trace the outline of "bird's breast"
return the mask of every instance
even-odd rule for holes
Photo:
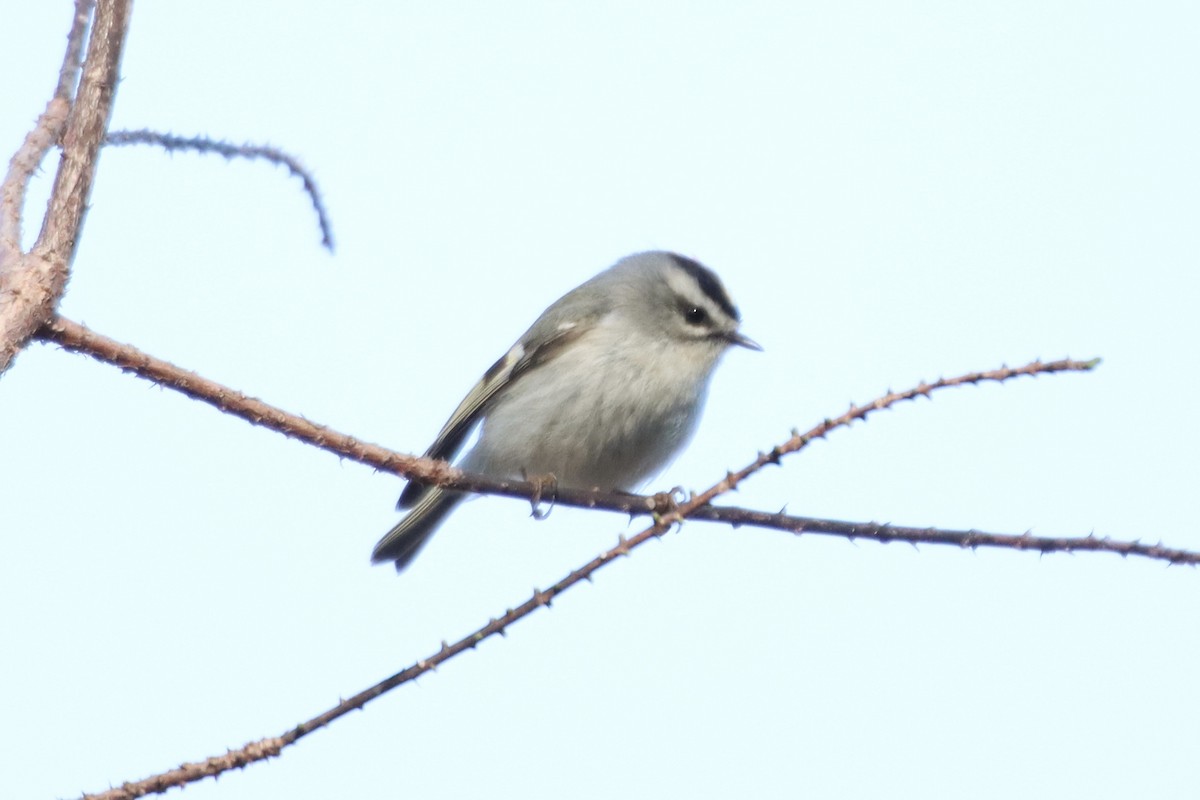
[[[701,409],[712,364],[673,357],[662,342],[613,341],[614,332],[601,329],[587,332],[553,360],[520,376],[486,414],[479,441],[463,466],[492,474],[512,476],[553,474],[562,485],[580,488],[632,489],[664,466],[692,436]]]

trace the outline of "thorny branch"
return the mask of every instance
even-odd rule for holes
[[[1083,537],[1058,537],[1036,536],[1029,532],[1018,534],[991,533],[975,530],[952,530],[928,527],[920,528],[873,522],[853,522],[803,517],[724,506],[706,506],[696,510],[689,519],[722,522],[737,527],[745,525],[802,534],[835,536],[852,540],[860,538],[871,539],[881,543],[898,542],[950,545],[972,550],[984,547],[1031,551],[1042,553],[1107,552],[1124,556],[1138,556],[1179,565],[1200,565],[1200,552],[1137,541],[1122,541],[1090,534]]]
[[[67,48],[59,75],[59,81],[54,96],[69,100],[75,88],[83,62],[83,52],[92,10],[95,4],[93,0],[75,0],[75,12],[68,38]]]
[[[112,109],[118,80],[119,65],[126,37],[131,7],[131,0],[99,0],[79,86],[62,139],[62,154],[42,230],[32,252],[46,258],[58,258],[67,266],[73,260],[93,184],[99,151],[103,143]]]
[[[49,149],[57,142],[71,107],[72,92],[78,80],[82,62],[82,55],[93,2],[89,0],[76,0],[74,17],[68,36],[67,48],[59,73],[59,81],[53,97],[12,159],[0,192],[0,275],[19,270],[18,263],[22,255],[20,246],[21,230],[21,215],[28,183]]]
[[[9,168],[0,191],[0,304],[6,305],[18,294],[17,282],[28,274],[28,266],[24,264],[21,248],[21,214],[29,181],[48,151],[56,142],[66,121],[70,106],[68,100],[56,96],[50,102],[10,161]],[[11,347],[6,336],[0,343],[4,348]],[[0,320],[4,320],[4,312],[0,310]]]
[[[167,151],[186,150],[202,153],[214,153],[227,159],[242,158],[252,160],[259,159],[284,166],[290,174],[300,179],[314,209],[322,236],[322,245],[331,252],[334,246],[331,226],[325,206],[313,175],[294,157],[276,147],[250,144],[237,145],[201,136],[186,137],[144,129],[109,132],[105,141],[106,146],[115,146],[147,144],[160,147]]]
[[[239,417],[343,457],[411,479],[465,491],[534,499],[545,489],[533,483],[465,473],[444,462],[407,455],[358,440],[248,396],[89,329],[60,316],[39,331],[38,336],[74,352],[83,353]],[[948,544],[973,548],[984,546],[1041,551],[1104,551],[1188,564],[1200,563],[1200,554],[1154,545],[1092,537],[1058,538],[907,527],[813,519],[733,507],[702,506],[690,515],[692,519],[805,533],[919,543]],[[890,393],[866,406],[853,407],[836,420],[830,420],[760,456],[760,467],[807,445],[814,438],[822,438],[832,429],[866,417],[869,412],[943,388],[970,383],[1007,380],[1018,376],[1092,369],[1096,363],[1065,360],[1046,363],[1036,362],[1017,369],[1003,368],[920,385],[904,393]],[[670,512],[662,497],[558,487],[553,493],[554,504],[619,512],[635,516]]]
[[[716,496],[730,491],[755,472],[825,436],[833,430],[866,418],[869,414],[940,389],[988,381],[1003,381],[1025,375],[1092,369],[1098,363],[1063,360],[1049,363],[1035,362],[1019,368],[1004,368],[925,383],[904,392],[891,392],[863,406],[854,406],[838,417],[824,421],[805,433],[794,432],[787,441],[758,456],[753,462],[655,518],[654,523],[637,534],[604,551],[545,590],[535,590],[530,598],[450,645],[444,642],[436,652],[276,737],[269,737],[201,762],[193,762],[137,782],[130,782],[102,793],[84,796],[86,800],[129,800],[214,776],[227,770],[279,755],[283,749],[395,688],[414,679],[493,636],[503,635],[508,627],[543,606],[549,606],[558,595],[582,581],[589,580],[599,569],[648,541],[663,536],[673,525],[698,516]],[[325,431],[326,442],[334,434]]]
[[[79,67],[78,53],[85,36],[87,3],[78,1],[55,96],[11,162],[0,196],[0,372],[5,371],[32,334],[51,317],[67,283],[95,175],[98,154],[110,116],[132,0],[100,0],[74,100],[67,97]],[[46,153],[56,142],[62,145],[61,159],[40,235],[29,254],[20,252],[21,215],[27,183]]]
[[[92,35],[87,36],[92,0],[76,0],[74,19],[55,95],[12,160],[0,191],[0,373],[33,334],[93,356],[230,413],[350,459],[411,478],[463,490],[535,498],[543,489],[538,485],[464,473],[445,463],[413,457],[366,444],[227,388],[54,315],[74,257],[110,113],[130,9],[130,0],[100,0]],[[279,755],[287,746],[386,693],[506,629],[612,561],[690,518],[808,533],[906,541],[1037,550],[1041,552],[1094,550],[1196,565],[1200,554],[1136,542],[1116,542],[1101,538],[1058,538],[914,528],[821,520],[709,504],[760,469],[873,412],[947,387],[1064,371],[1088,371],[1098,363],[1064,360],[976,373],[920,385],[906,392],[890,393],[791,438],[703,492],[677,503],[660,499],[562,488],[555,491],[555,503],[655,515],[653,524],[618,544],[468,635],[292,729],[228,753],[87,797],[121,800],[156,793]],[[243,146],[138,131],[108,136],[110,145],[149,141],[171,149],[181,148],[274,160],[301,177],[318,213],[326,246],[332,244],[325,212],[309,175],[294,161],[270,148]],[[21,217],[27,184],[49,149],[60,143],[62,156],[40,236],[29,254],[21,252]]]

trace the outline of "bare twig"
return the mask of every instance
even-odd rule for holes
[[[463,491],[526,498],[535,498],[544,489],[536,483],[503,479],[463,472],[445,462],[416,457],[364,442],[252,398],[59,316],[39,331],[37,336],[72,351],[85,354],[209,404],[222,411],[357,462],[404,477]],[[1090,370],[1096,363],[1065,360],[1047,363],[1036,362],[1017,369],[1004,368],[921,385],[905,393],[890,393],[866,406],[852,407],[838,419],[826,421],[804,435],[795,432],[789,441],[759,457],[755,470],[803,447],[837,427],[865,418],[868,413],[946,387],[1061,371]],[[939,540],[927,530],[881,526],[874,523],[842,523],[725,507],[698,507],[691,518],[737,525],[778,528],[785,531],[823,533],[847,536],[934,542]],[[944,542],[964,546],[1011,546],[1019,549],[1100,550],[1186,562],[1184,551],[1141,551],[1144,545],[1095,539],[1060,539],[1061,546],[1050,547],[1049,540],[1014,537],[1012,546],[999,544],[1004,538],[980,539],[989,535],[967,532]],[[641,515],[666,511],[658,497],[558,487],[553,491],[555,504]],[[735,483],[746,476],[730,474]]]
[[[83,52],[92,10],[95,4],[94,0],[75,0],[75,14],[69,34],[65,56],[60,71],[58,84],[54,96],[69,100],[73,95],[83,61]]]
[[[20,243],[22,214],[26,189],[30,180],[48,151],[58,140],[70,110],[73,89],[77,83],[93,0],[76,0],[74,18],[68,37],[67,49],[59,73],[59,80],[53,97],[18,150],[11,159],[8,172],[0,191],[0,277],[7,267],[15,267],[22,254]]]
[[[73,321],[59,317],[39,331],[38,336],[74,352],[86,354],[250,422],[383,471],[462,491],[531,499],[539,494],[538,484],[463,472],[444,462],[411,456],[358,440],[248,396],[89,329]],[[726,506],[702,506],[690,514],[691,519],[739,526],[746,525],[800,533],[952,545],[972,548],[984,546],[1047,552],[1101,551],[1188,564],[1200,563],[1200,553],[1146,544],[1092,537],[1056,538],[933,529],[815,519]],[[1067,369],[1089,369],[1096,363],[1066,361],[981,373],[925,385],[899,395],[892,393],[867,406],[853,407],[843,415],[845,422],[827,421],[808,433],[805,443],[846,422],[861,418],[884,402],[893,404],[945,386]],[[667,512],[659,497],[561,487],[554,489],[553,503],[566,506],[604,510],[636,516]],[[767,464],[783,455],[785,445],[762,457]]]
[[[939,379],[931,383],[924,382],[904,392],[889,392],[864,406],[852,406],[840,416],[826,420],[806,433],[794,431],[790,439],[766,453],[760,453],[756,460],[741,470],[729,473],[725,479],[705,492],[692,498],[688,505],[702,498],[702,506],[716,496],[736,488],[742,480],[766,466],[779,463],[782,456],[799,451],[815,440],[824,438],[832,430],[866,419],[869,414],[918,397],[928,397],[935,390],[985,382],[1003,382],[1014,378],[1067,371],[1091,371],[1101,362],[1099,358],[1086,361],[1066,359],[1050,362],[1035,361],[1018,368],[1003,367],[993,370],[969,373],[951,379]]]
[[[82,76],[78,77],[91,2],[76,0],[76,14],[55,96],[12,161],[0,194],[0,372],[5,369],[33,332],[66,348],[85,352],[261,425],[349,458],[405,476],[458,489],[533,497],[541,490],[534,484],[465,474],[444,463],[412,457],[367,444],[285,412],[53,316],[76,251],[94,177],[99,148],[105,137],[130,7],[129,0],[101,0]],[[1050,551],[1099,550],[1156,558],[1175,563],[1198,563],[1200,553],[1098,538],[1066,539],[846,523],[710,506],[711,501],[760,469],[873,412],[948,387],[1056,372],[1090,370],[1097,363],[1064,360],[970,374],[919,386],[906,392],[892,393],[792,437],[703,492],[665,509],[656,499],[567,489],[556,491],[556,502],[655,515],[654,524],[603,552],[544,591],[536,589],[529,599],[454,643],[443,643],[435,653],[278,736],[265,738],[234,751],[88,797],[117,800],[157,793],[281,754],[283,748],[480,643],[535,611],[612,561],[690,518],[805,532],[893,540]],[[301,178],[317,213],[325,247],[333,248],[326,212],[312,177],[292,158],[270,147],[230,145],[201,138],[190,139],[137,130],[108,136],[108,144],[154,143],[165,148],[215,152],[228,157],[264,158],[282,164]],[[21,210],[30,176],[61,135],[63,153],[46,217],[34,249],[23,257],[20,247]],[[72,105],[69,95],[78,80],[78,96]]]
[[[97,164],[98,155],[105,136],[118,81],[119,66],[127,31],[132,0],[99,0],[78,92],[62,140],[63,152],[43,228],[32,252],[46,258],[61,261],[65,279],[66,267],[73,259],[86,211]]]
[[[1018,368],[975,373],[919,386],[906,392],[891,392],[864,406],[854,406],[835,419],[827,420],[805,433],[794,433],[789,440],[758,457],[750,464],[657,518],[654,524],[629,539],[621,538],[616,546],[601,553],[545,590],[535,590],[530,598],[452,644],[443,643],[437,651],[371,687],[339,703],[327,711],[275,737],[266,738],[201,762],[186,763],[175,769],[137,782],[130,782],[96,795],[85,795],[86,800],[130,800],[217,775],[225,771],[279,755],[282,749],[395,688],[414,679],[497,634],[503,635],[509,626],[541,607],[550,605],[558,595],[582,581],[588,580],[601,568],[695,514],[717,496],[733,489],[742,480],[768,464],[777,463],[782,456],[799,450],[838,427],[847,426],[873,412],[939,389],[990,380],[1003,381],[1020,376],[1070,370],[1089,370],[1096,362],[1064,361],[1045,363],[1038,362]]]
[[[400,476],[458,489],[517,497],[531,498],[539,488],[532,483],[464,473],[446,462],[407,455],[356,439],[273,406],[91,330],[80,324],[62,317],[57,317],[38,331],[39,338],[56,343],[68,350],[85,354],[210,405],[221,411],[348,459]],[[608,492],[591,492],[563,487],[555,491],[555,501],[562,504],[632,513],[651,513],[656,507],[653,498]]]
[[[975,530],[951,530],[931,527],[919,528],[872,522],[853,522],[803,517],[727,506],[707,506],[694,510],[689,519],[726,523],[736,528],[743,525],[791,532],[797,535],[807,534],[835,536],[852,540],[864,538],[886,543],[895,541],[916,544],[934,544],[955,546],[966,549],[987,547],[1048,553],[1105,552],[1127,557],[1137,556],[1179,565],[1200,565],[1200,552],[1135,541],[1116,540],[1091,534],[1083,537],[1056,537],[1036,536],[1029,532],[1018,534],[991,533]]]
[[[463,472],[444,462],[419,458],[363,442],[250,397],[86,328],[78,323],[59,317],[39,331],[39,336],[72,351],[83,353],[213,406],[222,411],[341,456],[401,476],[464,491],[530,499],[538,496],[538,484]],[[1093,537],[1043,537],[908,527],[807,518],[725,506],[700,506],[689,518],[738,526],[745,525],[795,532],[918,543],[947,544],[966,548],[993,547],[1050,552],[1100,551],[1189,564],[1200,563],[1200,553],[1140,543]],[[1091,369],[1096,362],[1061,361],[973,374],[916,387],[906,393],[891,393],[869,405],[851,408],[837,420],[832,420],[760,457],[763,465],[799,448],[839,426],[863,418],[871,411],[949,386],[1058,371]],[[617,512],[637,516],[667,511],[658,497],[560,487],[555,487],[553,502],[560,505]]]
[[[57,317],[37,332],[40,338],[57,343],[68,350],[83,353],[215,407],[224,412],[343,457],[403,476],[439,483],[455,470],[444,463],[397,453],[375,445],[365,443],[241,393],[98,333],[68,319]]]
[[[109,118],[127,26],[130,0],[102,0],[88,45],[87,59],[74,103],[57,94],[12,161],[0,197],[0,373],[4,372],[32,334],[50,319],[66,285],[92,187],[98,153]],[[29,254],[20,255],[21,214],[27,182],[51,145],[62,136],[62,155],[40,236]],[[86,23],[79,20],[86,4],[78,4],[56,93],[72,82]]]
[[[6,313],[3,309],[18,311],[22,293],[21,288],[31,279],[37,277],[24,262],[21,248],[22,214],[26,191],[30,180],[48,151],[57,142],[70,111],[70,105],[67,99],[55,97],[50,102],[10,161],[8,171],[0,191],[0,325],[13,324],[5,321],[17,315]],[[15,342],[15,335],[0,332],[0,343]]]
[[[215,153],[228,159],[241,158],[252,160],[259,159],[284,166],[292,175],[300,179],[316,213],[322,237],[322,245],[331,252],[334,247],[330,221],[314,177],[296,158],[273,146],[248,144],[236,145],[202,136],[186,137],[144,129],[109,132],[105,142],[107,146],[152,145],[160,147],[167,151],[188,150],[203,153]]]

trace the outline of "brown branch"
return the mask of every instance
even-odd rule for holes
[[[847,426],[873,412],[919,396],[927,396],[934,390],[989,380],[1002,381],[1021,376],[1072,370],[1090,370],[1097,362],[1064,361],[1045,363],[1037,362],[1015,369],[1004,368],[921,385],[906,392],[891,392],[865,406],[854,406],[837,418],[825,421],[806,433],[796,433],[788,440],[708,489],[684,501],[667,513],[656,517],[654,524],[629,539],[621,538],[616,546],[603,552],[544,591],[535,589],[530,598],[452,644],[443,643],[436,652],[276,737],[268,737],[237,750],[199,762],[186,763],[175,769],[137,782],[130,782],[98,794],[84,796],[90,800],[130,800],[217,775],[230,769],[280,755],[282,749],[395,688],[414,679],[497,634],[503,635],[509,626],[541,607],[550,605],[558,595],[582,581],[589,580],[596,571],[649,540],[659,537],[673,525],[700,513],[716,496],[734,489],[738,483],[768,464],[777,463],[783,455],[796,452],[838,427]],[[451,481],[437,481],[451,486]]]
[[[62,94],[72,82],[87,22],[79,20],[87,4],[78,2],[56,95],[12,161],[0,198],[0,373],[6,370],[34,332],[51,318],[65,288],[88,203],[99,151],[110,115],[131,0],[102,0],[98,9],[75,101],[70,104]],[[27,182],[51,145],[61,136],[62,155],[41,232],[31,252],[21,256],[20,244],[21,214]]]
[[[21,300],[21,279],[30,279],[28,266],[23,263],[23,253],[21,249],[21,217],[28,184],[49,149],[57,142],[70,111],[69,101],[55,96],[50,102],[10,161],[8,171],[0,190],[0,338],[5,347],[13,338],[6,330],[10,313],[16,310]]]
[[[554,504],[640,516],[671,511],[664,497],[558,487],[550,497],[542,485],[463,472],[444,462],[419,458],[360,441],[250,397],[60,317],[38,332],[40,337],[74,352],[85,354],[214,406],[222,411],[357,462],[398,475],[464,491],[528,499],[542,497]],[[895,526],[876,523],[859,523],[801,517],[726,506],[702,506],[688,516],[694,520],[777,529],[783,531],[891,541],[953,545],[965,548],[992,547],[1049,552],[1093,551],[1146,557],[1178,564],[1200,564],[1200,553],[1155,545],[1093,537],[1045,537]],[[840,426],[865,417],[869,412],[946,387],[1058,371],[1091,369],[1097,362],[1062,361],[972,374],[919,386],[905,393],[890,393],[866,406],[853,407],[836,420],[830,420],[760,457],[761,464],[771,463]]]
[[[33,252],[43,257],[61,260],[63,272],[74,256],[86,211],[97,164],[98,155],[104,139],[118,82],[119,66],[128,27],[131,0],[99,0],[79,87],[62,141],[63,151],[43,227]]]
[[[453,473],[462,474],[445,463],[402,454],[355,439],[227,387],[91,330],[80,324],[61,317],[56,317],[38,331],[38,338],[56,343],[68,350],[86,354],[150,381],[211,405],[221,411],[343,457],[398,475],[440,483]]]
[[[82,353],[212,406],[223,412],[342,457],[403,477],[462,490],[516,497],[535,498],[544,490],[532,483],[465,473],[446,462],[407,455],[359,440],[273,406],[91,330],[80,324],[62,317],[56,317],[38,331],[37,336],[73,352]],[[599,508],[633,514],[653,512],[657,507],[655,499],[628,494],[564,488],[555,491],[554,502],[588,508]]]
[[[57,142],[70,110],[72,95],[82,63],[82,54],[92,7],[92,0],[76,0],[74,18],[68,36],[68,43],[59,74],[59,81],[53,97],[18,150],[11,159],[8,172],[0,189],[0,277],[7,266],[14,268],[22,256],[20,244],[21,232],[21,218],[25,195],[30,179],[51,147]],[[8,304],[0,298],[0,305]]]
[[[76,0],[74,18],[68,36],[67,48],[59,74],[59,80],[54,96],[70,100],[75,89],[83,62],[84,45],[87,40],[87,31],[94,5],[94,0]]]
[[[76,101],[69,109],[67,104],[86,31],[88,2],[79,0],[56,95],[12,161],[0,197],[0,372],[34,332],[67,348],[86,352],[250,421],[366,464],[447,487],[533,497],[541,490],[535,485],[465,474],[446,464],[407,456],[357,441],[90,332],[74,323],[53,317],[75,254],[95,174],[99,148],[107,128],[130,8],[129,0],[101,0]],[[849,526],[838,535],[869,536],[885,542],[896,539],[1024,549],[1094,549],[1183,561],[1184,551],[1097,539],[1076,540],[901,528],[873,524],[859,525],[710,507],[710,502],[765,466],[870,413],[939,389],[986,381],[1003,381],[1024,375],[1092,369],[1096,362],[1063,361],[976,373],[919,386],[907,392],[892,393],[791,438],[717,484],[658,515],[653,525],[589,561],[544,591],[536,590],[525,602],[451,645],[443,643],[437,652],[277,737],[270,737],[226,754],[88,797],[113,800],[155,793],[279,755],[282,749],[374,699],[505,630],[612,561],[691,517],[811,532],[833,533],[838,525]],[[29,177],[61,133],[63,152],[43,228],[30,255],[20,256],[20,214]],[[647,514],[661,508],[656,499],[563,489],[556,493],[557,501]]]
[[[400,476],[463,491],[530,499],[542,498],[566,506],[613,511],[634,516],[669,512],[671,507],[664,497],[558,487],[549,496],[543,485],[464,472],[446,463],[399,453],[377,445],[366,443],[231,389],[59,316],[39,331],[38,336],[74,352],[82,353],[211,405],[224,412],[343,457]],[[866,406],[853,406],[836,420],[827,420],[804,435],[794,433],[792,439],[758,458],[755,469],[778,461],[784,454],[797,451],[835,428],[865,418],[868,413],[948,387],[1052,372],[1089,370],[1099,363],[1064,360],[970,374],[919,386],[904,393],[890,393]],[[867,523],[843,523],[733,508],[704,506],[690,515],[694,519],[737,525],[769,527],[796,533],[807,532],[856,537],[934,542],[940,541],[926,529],[900,528]],[[996,544],[979,536],[1005,536],[965,532],[940,542],[965,546],[1011,546],[1019,549],[1066,550],[1101,550],[1187,562],[1185,551],[1165,551],[1174,555],[1163,556],[1137,550],[1145,546],[1117,541],[1101,547],[1102,539],[1041,540],[1015,536],[1013,545]],[[730,475],[736,483],[749,474]],[[1050,540],[1067,543],[1051,547]]]
[[[1200,552],[1135,541],[1115,540],[1090,534],[1084,537],[1057,537],[1035,536],[1030,532],[1022,534],[1005,534],[984,532],[976,530],[953,530],[929,527],[919,528],[872,522],[863,523],[804,517],[725,506],[707,506],[694,510],[689,519],[725,523],[737,528],[744,525],[794,533],[835,536],[852,540],[861,538],[870,539],[886,544],[894,541],[921,544],[949,545],[972,550],[982,547],[999,548],[1042,553],[1107,552],[1125,557],[1137,556],[1178,565],[1200,565]]]

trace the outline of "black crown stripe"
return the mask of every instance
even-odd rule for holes
[[[674,253],[669,253],[670,257],[683,269],[696,280],[702,291],[728,315],[735,321],[740,321],[740,315],[717,276],[712,271],[693,259]]]

